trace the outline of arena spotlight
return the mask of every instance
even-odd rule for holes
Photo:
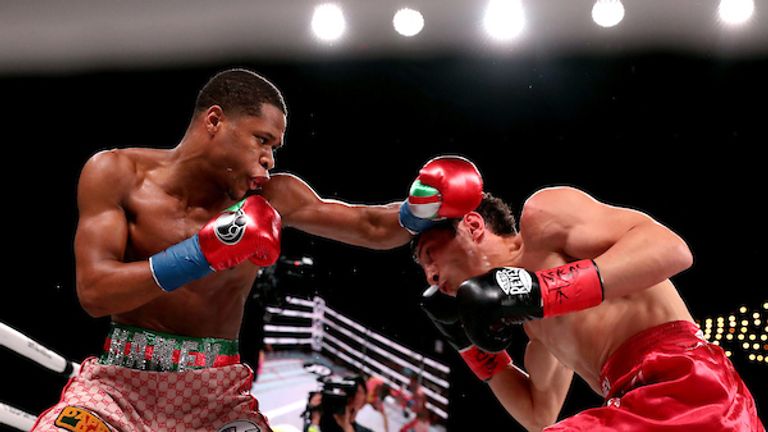
[[[592,9],[592,18],[595,23],[602,27],[609,28],[617,25],[623,20],[625,13],[624,7],[620,0],[597,0]]]
[[[311,25],[313,32],[318,39],[330,42],[337,40],[342,36],[346,28],[346,24],[342,10],[338,5],[331,3],[326,3],[316,6],[314,12]]]
[[[515,38],[521,34],[525,26],[525,17],[521,0],[490,0],[486,8],[483,23],[485,29],[488,35],[493,39],[499,41],[508,41]]]
[[[733,25],[743,24],[750,19],[754,12],[754,0],[721,0],[718,10],[719,17],[722,22],[726,24]]]
[[[421,32],[424,26],[424,19],[422,15],[419,11],[408,8],[402,8],[396,12],[393,18],[393,25],[396,31],[400,34],[407,37],[414,36]]]

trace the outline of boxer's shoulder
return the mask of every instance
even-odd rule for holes
[[[524,203],[520,219],[520,232],[524,239],[553,246],[562,245],[568,234],[570,224],[575,219],[571,217],[576,212],[583,210],[585,205],[595,201],[590,195],[579,189],[568,186],[558,186],[540,189],[530,196]]]
[[[83,168],[83,174],[114,182],[125,185],[133,184],[143,178],[147,172],[165,165],[170,155],[169,151],[158,149],[130,148],[104,150],[92,155]]]
[[[82,169],[79,181],[79,191],[82,198],[94,196],[110,197],[120,199],[120,191],[127,191],[134,181],[136,174],[136,163],[124,154],[122,150],[105,150],[92,155],[84,165]]]
[[[523,206],[524,212],[529,209],[531,213],[545,212],[567,208],[575,202],[581,201],[585,199],[592,199],[587,193],[577,188],[570,186],[554,186],[540,189],[533,193],[525,202]]]
[[[79,192],[85,198],[92,197],[96,198],[101,197],[110,201],[123,203],[126,198],[130,195],[132,190],[136,189],[153,169],[163,166],[168,158],[169,152],[165,150],[133,148],[103,150],[92,155],[83,166],[79,181]]]

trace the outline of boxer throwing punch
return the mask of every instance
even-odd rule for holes
[[[576,188],[559,187],[540,190],[525,202],[518,229],[508,205],[486,193],[479,207],[459,218],[425,228],[414,242],[414,254],[431,286],[424,294],[422,308],[480,379],[484,379],[506,410],[529,431],[765,431],[756,414],[753,398],[720,347],[705,342],[670,278],[693,265],[691,254],[683,239],[642,212],[603,204]],[[604,405],[555,423],[575,372],[606,400]],[[521,324],[529,338],[521,368],[516,367],[504,349],[511,343],[511,327]]]
[[[80,373],[67,384],[60,402],[39,416],[33,431],[142,431],[181,430],[186,431],[271,430],[250,393],[251,371],[239,362],[237,339],[245,301],[260,267],[272,264],[279,257],[281,228],[287,226],[358,246],[383,249],[404,245],[412,236],[399,224],[400,205],[366,206],[321,199],[305,182],[293,175],[268,175],[274,164],[274,151],[282,145],[287,112],[281,93],[269,81],[251,71],[236,69],[217,74],[200,91],[189,127],[178,145],[172,149],[129,148],[106,151],[94,155],[83,167],[78,186],[79,221],[75,241],[77,291],[82,307],[93,317],[111,316],[112,323],[101,357],[84,360]],[[443,201],[454,194],[447,187],[439,186]]]

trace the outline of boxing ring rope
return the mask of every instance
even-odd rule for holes
[[[451,368],[410,349],[346,317],[327,306],[322,298],[316,296],[312,301],[286,296],[286,302],[291,308],[268,307],[266,311],[273,315],[272,320],[286,321],[285,324],[265,324],[265,344],[290,348],[309,345],[316,352],[324,351],[343,361],[357,370],[380,377],[393,388],[401,388],[408,385],[410,379],[402,372],[412,370],[424,379],[422,388],[428,399],[427,408],[441,418],[448,419],[447,409],[448,403],[447,392],[450,387],[447,377]],[[411,395],[407,389],[402,389],[403,394]]]
[[[36,417],[30,414],[0,402],[0,424],[4,424],[20,430],[27,431],[31,429],[35,422]]]
[[[46,348],[17,330],[5,324],[0,321],[0,344],[56,373],[70,377],[77,375],[81,364],[69,361],[60,355]],[[5,424],[21,430],[29,430],[34,424],[36,416],[0,402],[0,424]]]

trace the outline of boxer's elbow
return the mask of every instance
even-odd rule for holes
[[[557,421],[557,417],[559,413],[559,408],[555,408],[550,406],[546,407],[537,407],[535,405],[531,416],[528,420],[527,424],[523,424],[525,428],[530,431],[541,431],[545,428],[552,425]]]
[[[551,425],[552,423],[547,424],[541,423],[532,423],[527,425],[523,425],[526,430],[530,432],[539,432],[543,431],[546,427]]]
[[[94,293],[95,290],[91,288],[86,288],[78,283],[78,298],[81,306],[87,314],[94,318],[100,318],[110,314],[108,309],[103,304],[99,296]]]
[[[686,242],[678,235],[664,226],[655,222],[651,222],[642,226],[645,228],[637,232],[647,255],[652,258],[656,269],[655,274],[664,279],[669,278],[689,268],[693,265],[693,256],[691,251]]]
[[[84,274],[78,274],[76,282],[76,290],[79,302],[81,306],[87,314],[94,318],[99,318],[110,315],[110,310],[106,307],[105,300],[97,280]]]
[[[677,274],[690,268],[693,264],[693,255],[689,247],[683,239],[678,236],[673,234],[675,237],[671,240],[670,255],[668,259],[671,268],[670,271],[671,275]]]
[[[686,270],[693,265],[693,255],[690,249],[687,244],[683,243],[678,253],[678,259],[680,269],[679,272]]]
[[[519,422],[527,431],[532,432],[538,432],[543,431],[547,427],[554,423],[554,419],[548,423],[545,419],[539,419],[538,417],[539,416],[524,420]]]

